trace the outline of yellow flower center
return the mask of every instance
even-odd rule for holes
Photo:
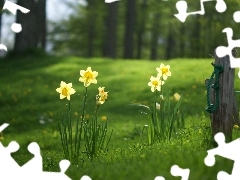
[[[152,81],[152,83],[154,86],[158,86],[158,81]]]
[[[68,91],[67,88],[63,88],[62,91],[62,95],[67,96],[68,95]]]
[[[91,72],[87,72],[84,74],[85,78],[90,79],[94,78],[93,77],[92,73]]]
[[[167,67],[163,67],[162,70],[162,74],[166,74],[168,72],[168,68]]]

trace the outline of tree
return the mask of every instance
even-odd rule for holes
[[[107,4],[108,8],[108,13],[106,19],[106,34],[105,45],[103,55],[104,57],[115,58],[116,58],[117,40],[117,19],[118,3],[120,2],[115,2],[113,3]]]
[[[127,59],[131,59],[133,58],[133,54],[134,48],[133,49],[134,39],[134,29],[136,13],[136,0],[128,0],[126,6],[126,22],[124,44],[124,58]]]
[[[37,26],[38,34],[37,32],[38,38],[38,47],[42,48],[44,51],[46,48],[46,38],[47,34],[46,30],[47,32],[46,21],[47,21],[46,16],[46,0],[38,0],[37,7]]]
[[[26,50],[33,49],[38,47],[45,48],[46,44],[46,0],[37,0],[39,1],[31,0],[17,0],[17,4],[30,10],[30,12],[26,14],[23,13],[19,11],[18,10],[17,15],[16,22],[21,24],[22,26],[22,30],[19,34],[18,32],[15,37],[14,52],[20,54],[26,51]]]
[[[160,24],[159,20],[160,22],[160,13],[158,12],[157,11],[155,15],[154,13],[153,25],[152,26],[152,30],[151,35],[152,33],[151,40],[151,54],[150,59],[152,60],[156,60],[157,58],[158,44],[159,36]]]
[[[3,11],[2,10],[4,5],[4,1],[2,0],[0,2],[1,13],[0,11],[0,43],[2,39],[2,13]]]
[[[94,53],[94,47],[95,31],[95,10],[93,9],[97,8],[95,6],[95,0],[87,0],[88,4],[87,9],[88,7],[88,17],[87,15],[88,23],[88,51],[87,55],[88,57],[92,57]]]
[[[147,14],[147,0],[142,0],[140,6],[140,7],[138,11],[142,12],[140,13],[139,14],[139,22],[140,20],[139,24],[139,28],[137,30],[137,59],[141,59],[142,53],[143,41],[143,37],[146,30]]]

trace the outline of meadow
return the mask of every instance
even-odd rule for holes
[[[56,91],[61,81],[72,83],[76,91],[71,97],[71,104],[73,116],[79,116],[77,112],[81,110],[84,89],[83,85],[79,80],[79,71],[90,67],[99,73],[97,85],[90,85],[88,92],[86,114],[90,116],[94,113],[95,96],[99,87],[105,87],[109,94],[107,101],[101,107],[99,113],[99,122],[102,117],[108,116],[108,128],[113,131],[108,151],[91,160],[83,154],[80,158],[80,166],[70,166],[66,173],[70,178],[76,180],[86,174],[94,180],[109,179],[121,180],[129,179],[133,180],[144,179],[152,180],[157,176],[163,176],[167,179],[182,179],[178,177],[173,177],[170,173],[171,166],[176,164],[183,168],[190,168],[190,179],[216,179],[217,173],[221,170],[231,173],[233,162],[219,157],[213,167],[207,167],[203,161],[207,154],[206,150],[211,147],[210,140],[211,134],[209,114],[205,111],[206,105],[206,91],[204,80],[210,77],[213,71],[211,64],[215,59],[173,59],[169,61],[161,60],[156,61],[138,60],[115,60],[95,58],[89,59],[74,57],[43,56],[37,57],[26,56],[21,58],[6,58],[0,59],[0,124],[9,123],[9,127],[4,130],[2,142],[5,147],[13,140],[17,141],[22,148],[12,155],[21,166],[32,158],[27,149],[28,143],[35,141],[40,145],[43,162],[43,170],[48,171],[59,171],[59,161],[64,158],[57,124],[58,114],[66,109],[67,99],[60,100],[59,95]],[[148,86],[149,78],[156,73],[156,69],[161,63],[168,64],[172,73],[164,87],[170,93],[172,104],[176,103],[173,96],[174,93],[184,94],[180,109],[184,114],[185,126],[174,134],[171,140],[153,144],[149,146],[144,135],[142,135],[142,129],[148,122],[148,116],[139,112],[139,107],[129,105],[133,103],[140,103],[153,107],[153,94]],[[240,90],[239,79],[235,79],[235,89]]]

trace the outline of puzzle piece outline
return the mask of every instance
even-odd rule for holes
[[[182,177],[181,180],[188,180],[190,172],[190,169],[187,168],[185,169],[180,168],[178,165],[173,165],[170,170],[171,175],[177,177],[179,176]],[[165,178],[161,176],[156,176],[154,180],[165,180]]]
[[[59,162],[60,172],[51,172],[43,171],[43,166],[41,152],[39,145],[35,142],[31,142],[28,146],[28,150],[34,157],[24,164],[25,165],[20,166],[11,155],[11,153],[17,152],[20,148],[19,144],[15,141],[11,141],[8,145],[7,147],[4,147],[0,141],[0,179],[18,179],[33,180],[31,179],[40,180],[44,179],[47,180],[57,179],[60,180],[71,180],[65,173],[69,167],[70,165],[70,161],[64,159]],[[0,132],[1,132],[9,126],[9,124],[5,123],[0,126]],[[91,180],[91,178],[90,177],[85,175],[80,179],[83,180]]]
[[[226,46],[218,46],[216,49],[216,55],[220,58],[221,58],[227,55],[229,56],[230,63],[230,67],[233,68],[235,68],[240,67],[240,58],[237,58],[233,57],[232,52],[233,49],[237,47],[240,47],[240,39],[236,40],[234,40],[232,39],[233,35],[233,31],[232,28],[228,27],[222,30],[223,33],[226,33],[228,44],[227,48]]]
[[[194,14],[204,15],[205,13],[205,9],[203,4],[204,2],[215,1],[217,2],[215,8],[219,13],[221,13],[225,12],[227,8],[226,4],[224,0],[200,0],[200,4],[201,8],[199,11],[191,12],[188,13],[187,11],[188,7],[187,2],[184,0],[179,0],[176,4],[176,9],[178,10],[178,14],[174,14],[174,16],[182,22],[185,22],[186,18],[190,15],[196,15]]]
[[[229,174],[223,171],[218,172],[217,177],[218,180],[227,180],[225,179],[231,180],[235,180],[239,179],[240,175],[239,167],[240,165],[240,156],[236,156],[238,155],[238,151],[237,151],[240,147],[240,138],[239,138],[228,143],[225,142],[225,137],[223,133],[219,132],[214,137],[215,141],[218,143],[218,147],[216,148],[211,149],[207,151],[207,155],[204,160],[205,165],[209,166],[213,166],[215,163],[215,156],[218,155],[227,159],[233,160],[234,162],[232,172],[233,173]]]
[[[7,10],[13,14],[14,15],[18,14],[17,13],[17,10],[19,10],[23,13],[25,14],[30,12],[30,10],[14,3],[10,1],[6,0],[5,0],[4,5],[2,9],[3,10]],[[22,31],[22,27],[21,24],[15,23],[14,22],[11,26],[11,30],[16,33],[18,33]],[[0,51],[1,49],[6,51],[8,50],[6,46],[4,44],[0,44]]]
[[[111,3],[116,2],[121,0],[105,0],[105,3]]]

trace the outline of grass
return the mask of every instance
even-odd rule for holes
[[[67,100],[59,100],[59,94],[54,90],[59,86],[61,79],[67,83],[72,82],[77,92],[71,96],[71,105],[73,113],[81,110],[84,87],[78,80],[80,76],[79,71],[90,66],[94,70],[99,72],[98,85],[91,85],[88,90],[88,94],[86,114],[93,115],[94,111],[95,95],[99,86],[103,86],[109,93],[108,101],[100,108],[99,116],[109,116],[109,129],[114,129],[108,152],[91,161],[81,156],[81,167],[70,166],[66,174],[73,179],[80,179],[84,174],[88,175],[93,179],[153,179],[157,176],[163,176],[167,179],[179,179],[179,177],[173,177],[170,173],[171,166],[176,164],[183,168],[190,168],[190,179],[216,179],[216,174],[221,170],[231,173],[233,163],[225,159],[218,157],[214,167],[206,167],[203,161],[206,155],[206,151],[209,146],[210,129],[209,124],[209,115],[205,112],[206,104],[206,89],[203,81],[211,76],[213,69],[211,65],[212,59],[175,59],[168,61],[109,60],[99,59],[86,59],[74,57],[61,57],[49,56],[45,57],[31,57],[8,59],[0,59],[0,124],[5,122],[11,124],[4,132],[3,146],[7,146],[12,140],[16,140],[21,146],[20,150],[12,155],[21,166],[33,157],[27,150],[28,143],[35,141],[39,144],[43,158],[44,171],[59,171],[58,163],[63,157],[60,138],[57,127],[57,118],[59,113],[64,110]],[[154,145],[150,147],[146,145],[146,140],[140,136],[142,128],[147,122],[147,116],[138,112],[139,108],[128,105],[132,103],[141,103],[147,105],[153,105],[153,94],[147,84],[151,75],[156,75],[156,69],[161,63],[170,64],[172,75],[164,87],[169,90],[171,94],[185,92],[181,109],[186,112],[186,127],[178,132],[172,141]],[[240,90],[239,80],[235,80],[235,90]],[[40,116],[45,120],[45,124],[39,124]]]

